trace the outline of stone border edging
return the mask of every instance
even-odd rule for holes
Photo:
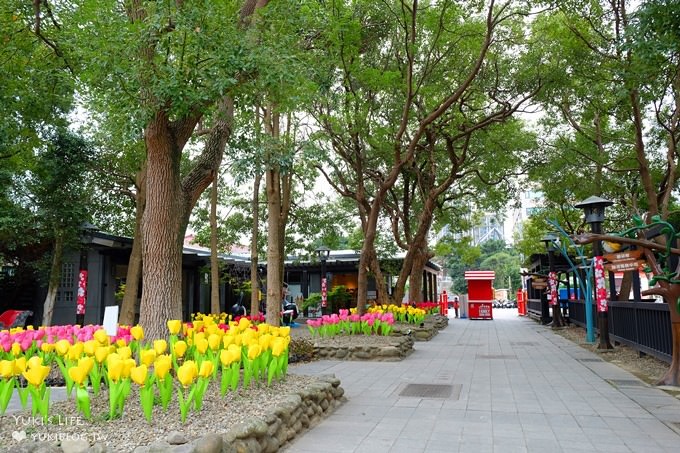
[[[393,337],[390,344],[381,346],[369,345],[357,345],[343,346],[325,345],[314,342],[314,356],[319,359],[340,360],[375,361],[399,361],[413,352],[414,339],[410,336]]]

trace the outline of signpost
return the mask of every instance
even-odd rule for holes
[[[604,265],[606,269],[613,272],[623,272],[637,270],[646,263],[642,258],[643,250],[630,250],[622,252],[603,255],[603,257],[608,263]]]

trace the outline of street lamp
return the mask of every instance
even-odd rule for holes
[[[549,275],[550,304],[552,307],[552,327],[563,327],[564,323],[561,314],[561,308],[559,304],[558,289],[557,275],[554,268],[553,254],[558,250],[557,244],[559,239],[556,233],[548,232],[541,240],[545,245],[548,257]]]
[[[321,302],[322,312],[325,312],[327,307],[327,290],[326,267],[326,262],[330,254],[330,249],[322,244],[315,250],[321,262]]]
[[[606,295],[603,262],[601,244],[599,240],[593,241],[593,259],[595,286],[595,297],[598,313],[598,326],[600,333],[600,338],[598,349],[614,349],[609,341],[608,322],[608,305]],[[592,196],[574,206],[574,207],[583,209],[585,216],[585,222],[591,224],[591,230],[593,234],[601,234],[601,226],[604,219],[605,208],[614,204],[612,201],[601,198],[597,196]],[[586,307],[586,316],[590,315],[591,307]]]

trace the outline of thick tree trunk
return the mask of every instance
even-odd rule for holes
[[[61,278],[63,251],[63,237],[61,233],[57,233],[55,240],[47,294],[44,304],[42,326],[51,326],[57,292],[60,285]]]
[[[376,300],[377,304],[382,305],[387,305],[393,302],[390,298],[386,280],[384,276],[380,267],[380,262],[374,250],[371,256],[370,263],[370,267],[373,274],[376,286]]]
[[[251,236],[250,255],[251,259],[250,266],[251,298],[251,307],[250,312],[253,316],[259,313],[259,306],[260,298],[258,268],[258,252],[257,248],[258,244],[259,226],[259,191],[261,179],[261,174],[256,174],[253,185],[253,194],[251,202],[251,208],[253,217],[252,221]]]
[[[375,243],[377,231],[377,223],[379,210],[384,197],[384,194],[382,197],[376,196],[367,215],[364,234],[364,240],[362,246],[358,268],[357,285],[357,310],[358,314],[362,315],[366,313],[367,305],[368,272],[371,258],[371,254],[375,254]]]
[[[147,152],[147,191],[146,206],[143,217],[142,230],[144,264],[143,269],[143,293],[141,302],[139,323],[144,327],[146,337],[150,339],[167,337],[166,324],[167,320],[182,319],[182,294],[181,290],[182,274],[182,251],[183,235],[186,225],[182,225],[185,216],[180,171],[181,150],[173,138],[167,117],[160,111],[147,127],[145,136]]]
[[[409,288],[409,302],[421,302],[424,300],[423,287],[423,274],[425,266],[430,256],[429,252],[425,252],[421,245],[414,245],[413,248],[415,250],[412,262],[409,280],[410,285]]]
[[[211,274],[211,313],[218,314],[221,312],[220,303],[220,299],[219,284],[220,284],[218,255],[217,244],[217,213],[218,191],[218,173],[216,170],[213,180],[211,192],[211,207],[210,216],[211,238],[211,256],[210,260]]]
[[[138,307],[138,302],[139,284],[141,280],[142,272],[142,220],[144,212],[146,195],[146,165],[145,163],[137,175],[136,185],[137,189],[136,199],[135,228],[131,253],[129,258],[125,284],[125,290],[120,312],[119,323],[122,325],[133,325],[136,321],[135,317]]]

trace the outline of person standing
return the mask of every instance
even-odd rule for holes
[[[455,314],[455,318],[458,318],[459,316],[459,306],[460,308],[459,297],[454,295],[453,306]]]

